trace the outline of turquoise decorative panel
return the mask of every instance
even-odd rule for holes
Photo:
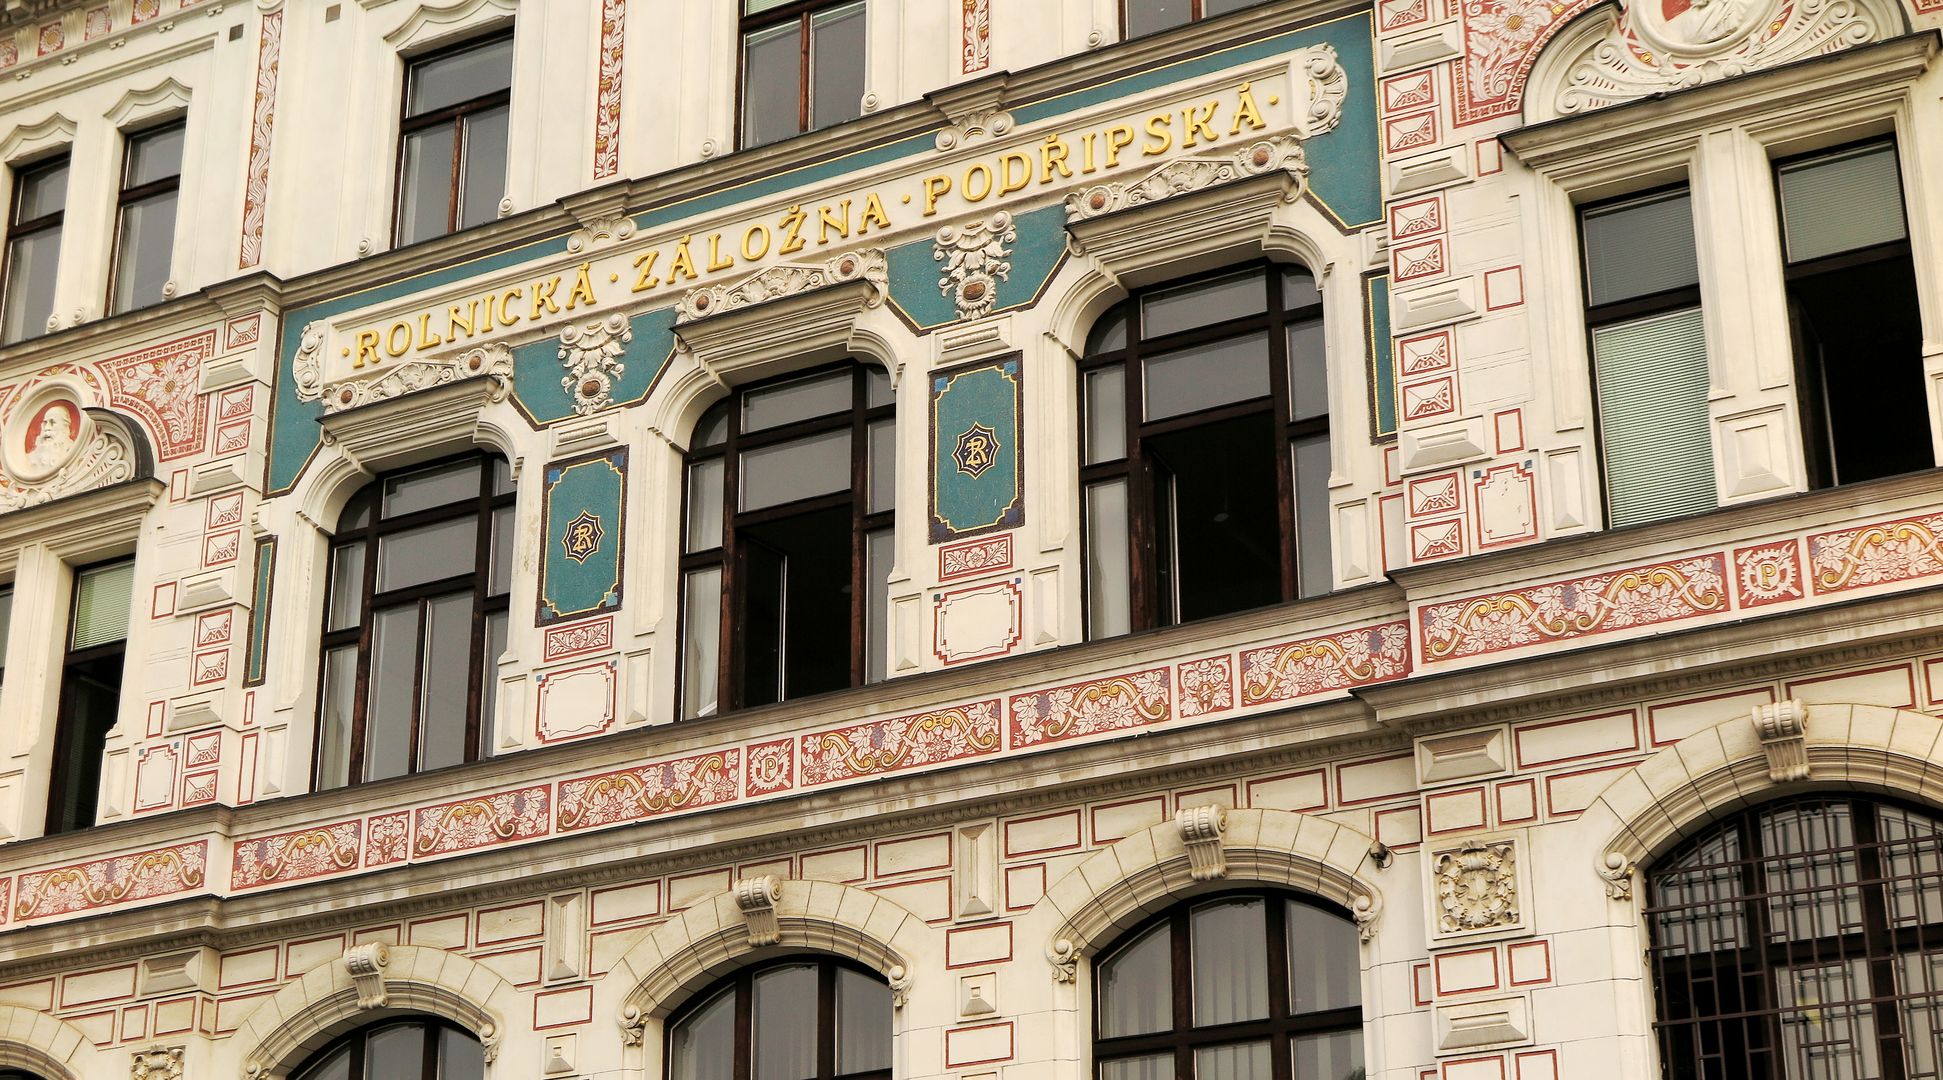
[[[1397,429],[1397,379],[1390,326],[1390,278],[1388,272],[1376,272],[1364,276],[1366,323],[1366,349],[1371,417],[1372,441],[1381,441],[1395,436]]]
[[[1062,203],[1012,215],[1016,239],[1009,241],[1008,274],[997,282],[993,312],[1032,305],[1060,263],[1066,251],[1065,211]],[[939,284],[947,263],[937,258],[935,240],[927,239],[891,249],[887,254],[892,304],[919,331],[931,331],[960,319],[952,292]]]
[[[1018,526],[1023,523],[1022,379],[1018,355],[978,362],[931,374],[931,421],[932,473],[929,486],[929,535],[932,543]]]
[[[514,348],[514,400],[535,423],[547,424],[575,415],[573,396],[563,382],[565,371],[559,357],[560,340],[557,335]],[[643,313],[628,320],[632,336],[626,347],[622,373],[615,379],[611,395],[616,408],[642,400],[673,354],[676,309],[668,308]]]
[[[626,488],[627,450],[618,450],[549,464],[543,479],[544,522],[537,625],[543,625],[620,608],[622,596],[622,557]]]
[[[255,575],[245,657],[245,686],[256,686],[264,682],[267,657],[267,643],[275,557],[277,542],[273,536],[257,540],[254,561]]]

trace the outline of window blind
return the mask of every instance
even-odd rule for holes
[[[1690,194],[1683,188],[1586,211],[1581,218],[1589,303],[1596,306],[1698,284],[1698,273]]]
[[[129,560],[79,571],[76,578],[70,650],[79,650],[122,640],[127,636],[132,605],[133,562]]]
[[[1593,332],[1593,355],[1610,524],[1615,527],[1707,510],[1717,506],[1708,404],[1708,373],[1701,308],[1695,307],[1600,328]]]
[[[1792,263],[1902,239],[1906,234],[1903,200],[1894,143],[1879,143],[1869,146],[1841,151],[1777,169],[1788,259]]]

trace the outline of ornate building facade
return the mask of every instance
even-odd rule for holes
[[[671,0],[13,0],[0,15],[0,162],[7,201],[0,337],[0,1077],[48,1080],[1091,1080],[1934,1079],[1943,1071],[1943,224],[1943,4],[1917,0]]]

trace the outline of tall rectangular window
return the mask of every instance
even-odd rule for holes
[[[15,588],[10,584],[0,587],[0,685],[4,685],[5,677],[4,667],[7,649],[10,641],[10,627]]]
[[[1785,274],[1810,484],[1815,487],[1855,482],[1929,468],[1934,465],[1922,356],[1922,329],[1895,142],[1886,138],[1777,162],[1775,169],[1786,261]]]
[[[1684,186],[1586,207],[1580,215],[1589,332],[1609,525],[1617,527],[1711,509],[1717,505],[1708,403],[1709,377],[1689,188]]]
[[[747,149],[859,117],[865,84],[866,28],[865,0],[832,3],[824,0],[743,0],[742,32],[741,145]]]
[[[127,136],[118,204],[115,258],[111,274],[110,313],[121,313],[161,301],[170,275],[183,155],[185,124],[179,121]]]
[[[492,221],[505,194],[508,153],[508,128],[514,39],[509,32],[412,60],[407,70],[400,133],[395,244],[404,245]]]
[[[0,343],[11,343],[43,334],[53,307],[70,161],[65,153],[59,157],[16,168],[7,237],[3,290],[4,304],[0,319]]]
[[[1124,37],[1130,39],[1166,30],[1205,18],[1213,17],[1260,4],[1264,0],[1122,0]]]
[[[95,823],[105,741],[115,722],[121,691],[126,642],[132,606],[133,560],[123,560],[80,569],[75,574],[66,654],[62,665],[56,734],[52,756],[45,834],[52,835],[88,828]]]

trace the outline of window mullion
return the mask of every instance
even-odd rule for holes
[[[1300,569],[1296,555],[1299,539],[1297,530],[1296,481],[1289,419],[1294,407],[1289,374],[1288,325],[1283,306],[1283,286],[1278,272],[1271,265],[1263,275],[1268,304],[1268,341],[1270,397],[1272,405],[1273,445],[1277,448],[1275,472],[1279,498],[1278,519],[1282,541],[1279,553],[1283,602],[1300,597]]]
[[[380,546],[376,526],[382,503],[376,500],[371,510],[372,522],[358,543],[365,545],[359,611],[360,618],[352,722],[348,783],[362,782],[365,777],[364,762],[370,691],[372,651],[375,623],[374,598]]]
[[[738,625],[738,602],[742,589],[742,559],[736,533],[737,515],[739,511],[741,400],[741,391],[736,391],[730,400],[727,431],[724,440],[723,532],[720,553],[722,572],[716,649],[717,683],[717,714],[741,707],[743,695],[739,677],[740,650],[736,649],[734,628]]]
[[[810,101],[812,70],[811,41],[812,12],[806,10],[801,17],[800,60],[798,104],[799,108],[799,133],[810,131],[811,106]]]

